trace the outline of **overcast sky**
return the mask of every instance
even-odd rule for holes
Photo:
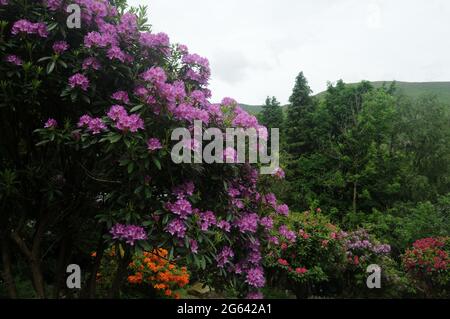
[[[327,80],[333,82],[341,78],[348,83],[363,80],[435,81],[450,81],[450,1],[446,0],[224,0],[128,0],[129,5],[147,4],[149,8],[149,19],[154,32],[166,32],[173,42],[185,43],[192,53],[197,53],[208,58],[211,64],[212,76],[210,83],[214,103],[225,96],[230,96],[242,103],[253,104],[262,104],[267,95],[274,95],[283,103],[287,103],[298,72],[303,71],[315,93],[326,89]]]

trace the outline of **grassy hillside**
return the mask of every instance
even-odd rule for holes
[[[442,102],[450,105],[450,82],[396,82],[398,92],[401,94],[404,94],[413,98],[417,98],[422,95],[427,94],[433,94],[437,95]],[[240,104],[244,109],[253,114],[258,114],[261,110],[261,106],[255,105]],[[376,81],[371,83],[376,87],[381,87],[385,82],[388,87],[392,81]],[[325,94],[325,92],[321,92],[316,95],[320,97]],[[355,85],[355,83],[351,83],[348,85]],[[284,109],[286,106],[283,106]]]
[[[411,97],[416,98],[422,95],[427,94],[433,94],[437,95],[442,102],[450,104],[450,82],[396,82],[397,87],[399,92]],[[375,87],[380,87],[384,82],[372,82]],[[385,83],[389,86],[390,81]]]

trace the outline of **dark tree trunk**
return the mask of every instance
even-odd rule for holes
[[[120,256],[120,250],[116,249],[119,261],[119,263],[117,271],[114,279],[112,285],[109,296],[111,298],[118,298],[120,293],[120,290],[122,286],[127,273],[127,269],[129,264],[131,260],[131,255],[130,250],[126,248],[124,255],[121,259]]]
[[[97,278],[97,274],[99,271],[104,253],[105,247],[105,243],[103,237],[104,233],[104,229],[100,235],[100,237],[97,245],[96,254],[94,262],[90,271],[90,274],[87,286],[82,293],[82,295],[85,299],[87,297],[91,299],[95,299],[96,297]]]
[[[37,297],[41,299],[45,299],[46,297],[44,280],[42,272],[41,267],[40,257],[35,255],[34,254],[30,262],[31,264],[31,269],[33,281],[33,284],[37,294]]]
[[[55,299],[59,299],[61,291],[61,289],[64,285],[64,281],[66,272],[66,268],[68,263],[68,258],[70,257],[72,245],[68,237],[64,236],[62,239],[60,248],[59,253],[56,271],[54,291],[53,292],[53,296]]]
[[[3,238],[1,238],[2,255],[2,259],[3,267],[2,276],[4,279],[7,288],[8,294],[11,299],[16,299],[17,297],[17,292],[12,271],[11,257],[9,245],[9,241],[7,237]]]
[[[33,236],[33,245],[31,251],[28,247],[26,243],[22,237],[18,233],[14,231],[11,233],[11,237],[15,242],[18,246],[21,251],[25,256],[30,264],[30,267],[32,275],[32,281],[38,298],[42,299],[46,298],[45,290],[45,286],[44,279],[41,268],[41,263],[40,248],[43,237],[44,229],[44,222],[41,222],[36,231],[35,236]]]

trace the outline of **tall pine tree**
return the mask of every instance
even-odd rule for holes
[[[285,125],[285,136],[288,152],[293,159],[298,158],[301,154],[309,149],[308,144],[310,140],[308,132],[308,128],[310,123],[310,116],[314,107],[314,101],[311,95],[312,91],[309,86],[307,80],[302,72],[300,72],[296,79],[292,94],[289,100],[290,103],[287,110],[287,117]]]
[[[277,128],[281,129],[283,125],[284,120],[283,111],[280,104],[275,97],[267,97],[265,103],[262,108],[262,111],[260,117],[260,122],[268,128]]]

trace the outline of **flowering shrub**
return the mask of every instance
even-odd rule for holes
[[[331,223],[324,215],[314,212],[292,213],[287,225],[278,222],[277,227],[273,234],[265,262],[268,268],[273,271],[273,282],[281,283],[295,292],[298,297],[303,298],[315,294],[323,294],[322,290],[323,286],[327,281],[331,281],[345,269],[345,263],[343,245],[339,228]]]
[[[333,224],[322,214],[320,209],[300,213],[294,213],[289,216],[287,224],[283,222],[277,223],[266,254],[265,263],[271,278],[268,284],[292,290],[300,298],[315,296],[350,297],[395,297],[408,296],[412,292],[410,283],[400,270],[396,262],[389,257],[390,249],[389,245],[380,243],[364,229],[348,232],[343,231]],[[373,264],[379,265],[381,269],[381,289],[369,289],[366,284],[368,274],[367,267]]]
[[[423,291],[427,297],[436,296],[443,296],[447,297],[450,292],[450,259],[449,255],[450,251],[450,237],[441,237],[439,238],[426,238],[418,240],[414,242],[412,248],[407,249],[402,258],[403,266]]]
[[[364,229],[361,229],[348,233],[343,232],[341,237],[345,238],[344,242],[344,246],[346,250],[347,261],[351,265],[355,267],[365,268],[376,260],[380,256],[384,256],[390,254],[390,246],[386,244],[380,244],[376,242],[368,232]]]
[[[160,249],[156,249],[151,252],[143,252],[143,254],[135,257],[130,265],[133,274],[128,277],[128,282],[133,285],[149,285],[159,292],[160,296],[178,299],[180,298],[180,293],[175,290],[185,287],[189,282],[189,275],[186,267],[179,267],[175,264],[168,261],[168,251],[161,248]]]
[[[151,251],[163,245],[168,248],[168,259],[185,265],[212,286],[224,287],[229,284],[238,289],[240,296],[256,296],[265,283],[261,252],[272,224],[272,215],[288,215],[288,208],[258,186],[259,178],[257,167],[249,164],[175,164],[171,159],[171,131],[180,127],[191,129],[194,120],[201,120],[206,127],[237,127],[257,129],[262,138],[267,138],[267,131],[259,125],[257,119],[240,108],[232,98],[226,98],[219,104],[211,104],[208,86],[210,71],[207,59],[190,52],[185,45],[173,44],[165,33],[154,34],[146,22],[144,9],[127,9],[125,1],[87,0],[74,0],[81,8],[81,28],[68,29],[66,7],[71,1],[60,0],[27,2],[11,0],[0,6],[2,41],[7,44],[0,46],[1,66],[0,91],[6,129],[18,120],[28,130],[22,139],[34,158],[41,160],[48,169],[42,176],[49,179],[56,175],[66,184],[64,189],[51,190],[42,210],[59,217],[52,208],[59,204],[73,209],[74,213],[62,216],[65,227],[78,230],[80,225],[89,226],[93,237],[104,236],[109,246],[126,243],[123,254],[119,255],[121,268],[130,261],[135,252]],[[111,296],[119,296],[124,271],[118,271],[114,281]],[[52,216],[25,216],[45,228]],[[45,296],[42,277],[37,275],[35,282],[41,297]],[[13,167],[17,161],[14,156],[4,161]],[[95,250],[102,256],[103,242]],[[234,158],[235,150],[229,148],[227,154]],[[19,227],[4,225],[8,231]],[[11,224],[20,223],[11,215]],[[284,178],[279,170],[274,178]],[[202,145],[192,145],[198,151]]]

